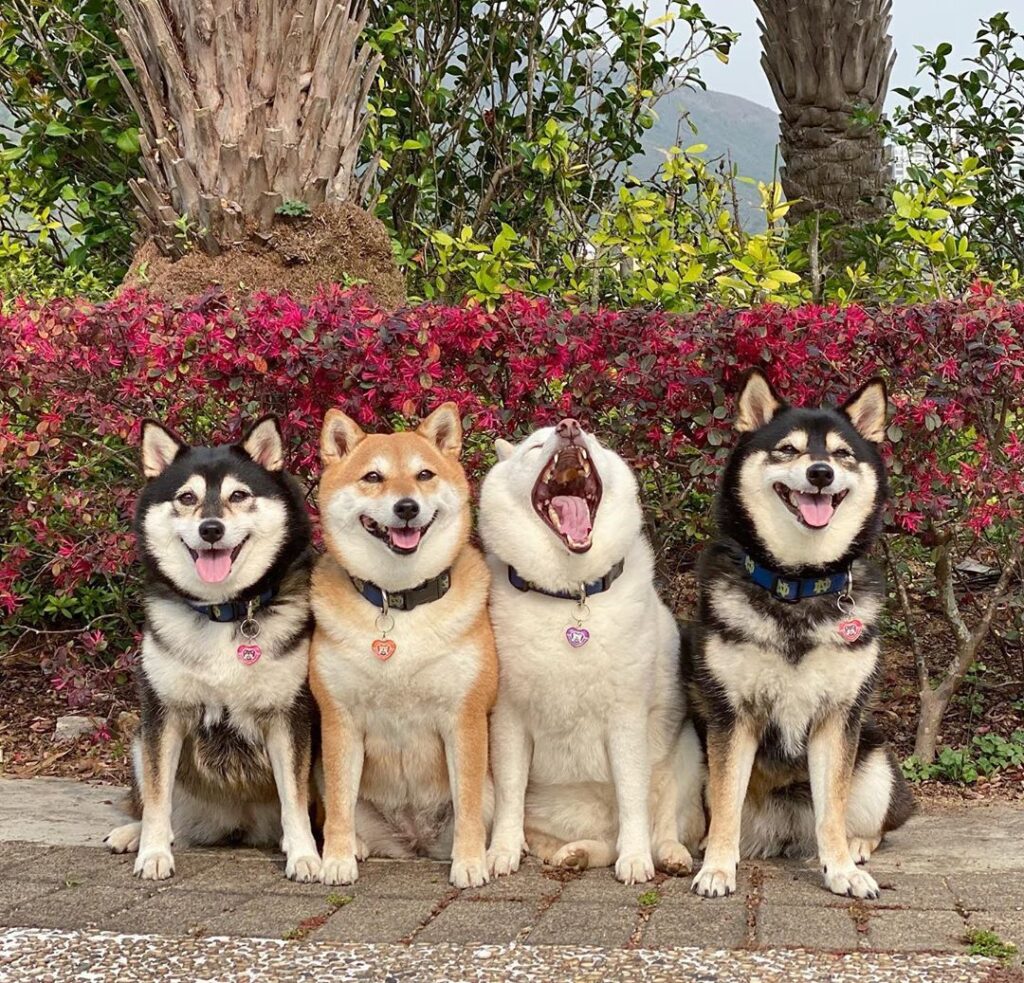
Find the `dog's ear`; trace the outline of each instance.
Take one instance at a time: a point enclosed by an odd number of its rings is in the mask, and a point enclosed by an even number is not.
[[[457,458],[461,452],[463,432],[457,405],[453,402],[446,402],[436,409],[421,423],[416,432],[436,445],[443,454]]]
[[[238,446],[255,462],[269,471],[281,471],[284,466],[284,450],[283,439],[277,418],[271,414],[263,417],[248,430]]]
[[[161,424],[151,419],[145,419],[142,424],[141,439],[143,473],[147,479],[156,478],[173,462],[178,455],[187,449],[185,442],[175,433]]]
[[[866,383],[840,407],[840,411],[846,415],[858,432],[867,440],[873,443],[880,443],[884,440],[888,401],[886,386],[881,377],[874,377]]]
[[[515,445],[507,440],[501,438],[497,438],[494,445],[498,461],[501,462],[506,460],[514,454],[515,450]]]
[[[351,452],[359,442],[365,438],[366,434],[354,420],[340,410],[330,409],[326,414],[320,438],[320,449],[322,462],[325,466],[335,463]]]
[[[749,432],[754,431],[769,423],[776,414],[786,407],[786,403],[779,397],[765,375],[758,369],[752,369],[747,374],[738,399],[738,412],[734,427],[740,432]]]

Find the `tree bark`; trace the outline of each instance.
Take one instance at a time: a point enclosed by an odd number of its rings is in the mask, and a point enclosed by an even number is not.
[[[891,0],[755,0],[761,16],[762,63],[780,112],[781,155],[784,161],[780,176],[787,199],[794,203],[786,217],[794,222],[814,212],[833,211],[846,221],[868,220],[881,214],[882,194],[891,177],[891,168],[881,135],[876,128],[857,125],[855,114],[863,109],[880,116],[895,58],[890,34]]]
[[[268,228],[278,204],[292,199],[309,205],[356,200],[364,189],[356,172],[357,157],[366,122],[366,99],[381,58],[358,40],[368,15],[364,0],[117,0],[126,25],[118,33],[138,76],[134,86],[115,64],[113,68],[139,114],[143,176],[130,182],[138,205],[140,226],[167,256],[178,257],[192,247],[214,255],[240,239],[249,225]]]

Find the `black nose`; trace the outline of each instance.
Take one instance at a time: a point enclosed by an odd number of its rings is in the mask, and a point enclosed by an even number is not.
[[[401,519],[405,521],[410,521],[417,516],[420,510],[418,503],[413,498],[404,498],[397,501],[393,508],[396,515]]]
[[[832,483],[834,476],[833,468],[827,464],[818,462],[811,465],[807,470],[807,479],[811,484],[820,489],[825,487]]]
[[[223,538],[225,530],[222,522],[215,519],[206,519],[201,522],[198,529],[200,537],[208,543],[215,543],[219,541]]]

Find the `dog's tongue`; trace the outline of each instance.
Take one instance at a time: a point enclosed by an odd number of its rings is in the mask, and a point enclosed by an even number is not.
[[[585,498],[574,496],[556,496],[550,501],[557,514],[561,533],[576,543],[582,544],[586,542],[592,530],[591,516],[588,504]]]
[[[389,531],[392,543],[401,549],[412,549],[417,547],[422,535],[422,529],[407,527],[391,527]]]
[[[231,551],[224,549],[200,550],[195,561],[196,570],[200,578],[207,583],[217,583],[222,581],[229,575],[232,566]]]
[[[834,512],[832,495],[823,494],[812,494],[797,493],[797,505],[803,519],[808,526],[819,528],[827,526]]]

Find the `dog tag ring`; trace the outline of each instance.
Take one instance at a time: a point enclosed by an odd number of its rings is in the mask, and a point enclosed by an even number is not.
[[[590,638],[590,631],[583,627],[583,621],[589,616],[590,611],[586,601],[586,593],[585,586],[581,585],[575,616],[576,624],[568,626],[565,630],[565,637],[572,648],[577,649],[587,644]]]
[[[256,601],[251,599],[248,604],[246,617],[242,622],[239,629],[244,641],[236,648],[236,656],[243,665],[252,666],[261,659],[263,649],[254,641],[260,632],[260,625],[253,617]]]

